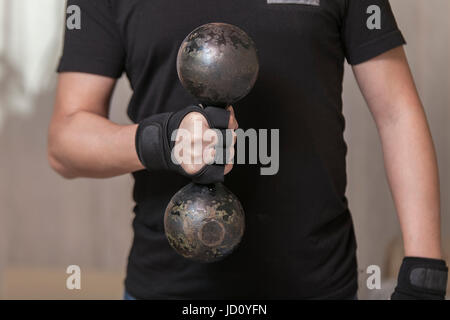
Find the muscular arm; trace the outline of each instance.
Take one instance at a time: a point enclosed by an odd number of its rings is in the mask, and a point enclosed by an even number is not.
[[[137,125],[119,125],[108,120],[109,103],[115,84],[115,80],[111,78],[83,73],[61,73],[59,78],[54,113],[50,125],[48,139],[48,150],[49,162],[53,169],[66,178],[86,177],[93,178],[106,178],[120,175],[144,169],[138,157],[135,146],[135,140]],[[199,113],[191,112],[183,118],[179,128],[191,132],[193,140],[200,140],[203,148],[212,148],[203,133],[195,131],[195,122],[200,121],[202,125],[202,130],[210,130],[206,118]],[[201,158],[191,163],[182,163],[181,167],[189,174],[196,174],[205,164],[205,159]],[[229,106],[230,115],[229,120],[229,128],[234,131],[238,127],[233,108]],[[185,152],[192,151],[191,144],[185,141],[176,141]],[[224,173],[227,174],[232,170],[233,163],[225,164]],[[230,147],[230,152],[234,151],[234,143]]]
[[[435,258],[441,258],[440,235],[440,206],[438,172],[435,151],[424,111],[416,90],[403,48],[399,47],[378,57],[354,67],[354,72],[359,85],[374,118],[381,138],[385,164],[388,178],[401,226],[406,256],[413,256]]]
[[[48,139],[48,149],[49,161],[53,169],[66,178],[84,177],[105,178],[119,175],[143,169],[135,150],[135,136],[137,125],[118,125],[108,119],[109,102],[115,85],[115,79],[83,73],[61,73],[59,78],[54,113],[50,125]]]

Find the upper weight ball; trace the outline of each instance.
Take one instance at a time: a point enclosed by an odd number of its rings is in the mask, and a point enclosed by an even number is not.
[[[224,107],[232,104],[246,96],[252,88],[258,75],[259,66],[256,48],[251,38],[238,27],[223,23],[210,23],[199,27],[189,34],[180,46],[177,58],[177,70],[180,81],[185,88],[204,105]]]

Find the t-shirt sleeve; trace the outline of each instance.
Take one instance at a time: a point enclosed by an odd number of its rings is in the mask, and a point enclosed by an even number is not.
[[[109,0],[67,0],[67,23],[65,31],[63,52],[57,70],[59,72],[80,72],[96,74],[114,78],[120,77],[124,69],[125,52],[118,27],[115,20],[111,3]],[[74,15],[79,14],[79,21]],[[74,29],[74,25],[79,26]]]
[[[405,40],[397,25],[395,18],[390,5],[389,0],[346,0],[346,6],[342,34],[347,60],[351,65],[355,65],[371,59],[389,50],[405,44]]]

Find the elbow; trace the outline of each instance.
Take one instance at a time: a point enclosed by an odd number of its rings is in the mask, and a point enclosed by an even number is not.
[[[47,156],[48,162],[51,168],[58,174],[62,177],[66,179],[73,179],[78,177],[78,176],[74,169],[67,165],[65,161],[62,160],[65,158],[62,146],[63,141],[59,141],[58,135],[50,133],[48,139]]]
[[[62,177],[66,179],[72,179],[77,178],[77,175],[69,168],[60,162],[54,155],[49,152],[48,157],[48,161],[50,166],[53,170],[54,171]]]

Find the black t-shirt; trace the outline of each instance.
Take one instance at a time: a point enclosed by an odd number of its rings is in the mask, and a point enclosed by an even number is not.
[[[246,233],[237,251],[221,262],[206,264],[191,262],[176,254],[166,240],[163,223],[164,210],[172,195],[188,182],[185,178],[169,173],[136,172],[134,194],[135,201],[134,238],[128,264],[126,288],[136,298],[342,298],[353,296],[357,289],[356,245],[352,221],[345,196],[346,180],[346,144],[343,137],[345,123],[342,113],[342,86],[345,58],[351,64],[358,64],[405,43],[393,16],[388,0],[292,0],[270,5],[266,0],[72,0],[68,5],[78,5],[81,10],[81,30],[66,30],[64,51],[58,70],[92,73],[117,78],[125,71],[134,92],[128,108],[128,115],[135,123],[153,114],[178,110],[196,102],[180,84],[176,71],[176,58],[178,49],[185,36],[198,26],[211,22],[224,22],[236,25],[246,31],[256,43],[260,60],[260,75],[250,95],[234,105],[240,128],[280,129],[280,166],[277,175],[262,176],[258,165],[236,165],[224,182],[240,199],[246,212]],[[367,20],[377,11],[367,11],[370,5],[379,6],[381,17],[381,29],[368,29]]]

